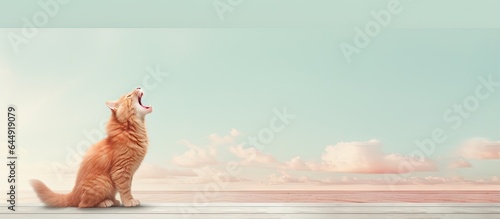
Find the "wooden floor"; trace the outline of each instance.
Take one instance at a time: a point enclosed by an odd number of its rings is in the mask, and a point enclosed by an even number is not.
[[[344,203],[264,203],[207,203],[194,206],[190,203],[186,204],[182,203],[154,204],[149,203],[135,208],[114,207],[105,209],[52,208],[45,207],[41,205],[18,206],[15,213],[10,213],[5,206],[1,206],[0,218],[46,218],[50,219],[69,218],[101,218],[105,219],[114,218],[189,218],[269,218],[305,218],[309,219],[320,218],[343,218],[347,219],[362,218],[376,218],[385,219],[390,218],[423,219],[445,218],[452,219],[500,219],[500,204],[494,203],[476,203],[472,204],[456,203],[441,203],[437,204],[429,203]]]

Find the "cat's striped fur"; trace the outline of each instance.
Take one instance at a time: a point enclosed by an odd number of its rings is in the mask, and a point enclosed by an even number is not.
[[[138,88],[129,93],[124,95],[117,101],[109,101],[106,103],[113,113],[107,125],[107,137],[91,147],[84,157],[80,166],[76,180],[76,184],[71,192],[67,194],[59,194],[55,193],[39,180],[32,180],[32,185],[38,196],[42,202],[49,206],[56,207],[78,207],[82,208],[95,207],[107,207],[120,205],[120,202],[115,198],[117,191],[120,195],[123,206],[129,207],[139,205],[139,201],[133,198],[131,191],[132,178],[135,172],[141,163],[146,153],[148,145],[148,139],[144,121],[145,115],[152,112],[152,106],[142,106],[141,100],[143,93],[142,89]]]

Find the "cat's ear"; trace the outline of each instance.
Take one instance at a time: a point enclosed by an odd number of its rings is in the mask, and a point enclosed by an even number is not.
[[[111,110],[115,111],[117,108],[117,102],[115,101],[107,101],[106,104]]]

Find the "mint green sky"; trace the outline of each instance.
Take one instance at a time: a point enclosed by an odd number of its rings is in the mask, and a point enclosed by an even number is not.
[[[343,42],[352,44],[355,29],[372,20],[370,10],[384,9],[387,1],[374,1],[359,7],[347,2],[344,10],[337,9],[340,3],[290,4],[288,11],[269,11],[273,2],[268,3],[260,15],[269,18],[268,26],[262,19],[252,20],[257,6],[262,6],[262,1],[248,2],[241,5],[222,22],[217,17],[210,4],[203,6],[204,11],[192,20],[180,20],[176,27],[204,27],[200,28],[129,29],[111,28],[92,29],[52,28],[40,29],[37,35],[15,53],[7,35],[12,33],[21,34],[21,29],[0,29],[0,60],[1,86],[6,89],[1,98],[1,105],[14,104],[19,108],[19,143],[24,151],[26,163],[47,165],[54,160],[64,163],[69,149],[85,139],[85,132],[96,128],[101,120],[110,117],[104,101],[116,99],[136,86],[143,86],[147,66],[156,67],[169,74],[155,89],[147,90],[143,103],[154,106],[154,112],[146,117],[151,143],[146,162],[172,168],[171,160],[188,149],[178,142],[185,139],[199,146],[208,145],[208,135],[215,133],[223,137],[233,128],[242,133],[241,141],[267,127],[275,109],[285,108],[298,117],[282,132],[264,150],[283,163],[298,155],[305,160],[319,162],[326,146],[344,142],[361,142],[376,139],[383,143],[383,152],[407,155],[418,149],[414,141],[430,137],[433,129],[442,128],[448,137],[429,158],[437,160],[454,156],[462,142],[474,138],[484,138],[493,141],[500,141],[500,91],[493,92],[489,98],[479,102],[479,106],[455,131],[443,118],[443,114],[474,93],[481,77],[500,81],[500,34],[497,20],[486,18],[494,9],[486,4],[459,3],[452,11],[445,10],[450,1],[417,3],[412,7],[405,5],[405,11],[377,36],[348,63],[338,46]],[[499,176],[493,167],[500,164],[497,160],[470,160],[475,168],[457,170],[464,177],[484,177]],[[80,27],[102,25],[79,19],[69,3],[66,10],[52,20],[46,27],[66,27],[72,23]],[[20,20],[10,12],[4,15],[14,23],[0,23],[4,27],[19,26]],[[306,7],[295,23],[279,17],[292,17],[290,11],[299,11],[301,5]],[[17,10],[21,16],[28,16],[37,10],[37,6]],[[202,10],[194,4],[184,3],[179,11]],[[222,160],[236,159],[228,151],[219,150]],[[183,18],[187,13],[176,12],[168,18]],[[338,12],[328,18],[327,7]],[[129,25],[116,20],[118,28]],[[103,16],[100,8],[94,18]],[[443,176],[448,173],[439,172],[431,175]],[[161,19],[151,26],[161,25]],[[173,20],[165,26],[175,26]],[[462,12],[470,13],[465,19]],[[74,3],[87,8],[83,3]]]
[[[288,111],[297,115],[297,119],[267,147],[265,151],[284,161],[298,155],[307,159],[318,159],[325,146],[344,141],[365,141],[379,138],[384,144],[385,152],[407,154],[416,149],[415,140],[429,137],[433,128],[443,128],[450,138],[439,146],[435,155],[449,155],[466,139],[480,137],[494,140],[499,138],[498,93],[480,103],[480,107],[455,131],[451,129],[452,124],[443,120],[443,113],[473,94],[480,76],[497,75],[500,55],[499,35],[496,30],[387,30],[348,65],[337,46],[339,42],[336,30],[304,29],[110,29],[47,29],[18,55],[14,55],[6,42],[2,43],[1,63],[13,72],[8,102],[19,105],[22,120],[23,110],[32,110],[31,120],[22,123],[23,146],[27,149],[57,159],[63,158],[66,152],[55,149],[75,145],[83,136],[82,131],[94,128],[101,119],[110,115],[103,101],[113,99],[142,83],[147,67],[159,65],[161,70],[170,74],[157,88],[148,92],[143,102],[153,105],[156,111],[147,117],[151,140],[151,152],[148,159],[161,162],[186,149],[177,142],[183,138],[202,145],[210,133],[224,135],[233,127],[247,135],[256,135],[259,130],[266,127],[274,108],[287,107]],[[31,109],[31,101],[40,101],[39,108]],[[54,149],[40,150],[40,144]],[[45,91],[53,91],[50,96],[45,96]],[[49,159],[44,156],[35,159]]]

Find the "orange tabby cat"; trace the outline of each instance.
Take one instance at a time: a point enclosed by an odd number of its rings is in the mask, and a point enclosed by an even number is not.
[[[107,125],[107,132],[108,136],[91,147],[84,157],[80,166],[75,186],[71,192],[67,194],[59,194],[55,193],[39,180],[32,180],[31,184],[42,202],[49,206],[56,207],[77,207],[81,208],[96,207],[108,207],[121,205],[115,197],[117,192],[120,194],[121,200],[124,206],[128,207],[137,206],[140,204],[138,200],[134,199],[131,193],[131,186],[133,175],[142,161],[146,153],[148,144],[148,140],[144,122],[145,115],[152,112],[152,107],[142,105],[141,100],[144,93],[141,88],[137,88],[130,93],[122,96],[119,100],[106,102],[107,106],[111,109],[112,115]]]

